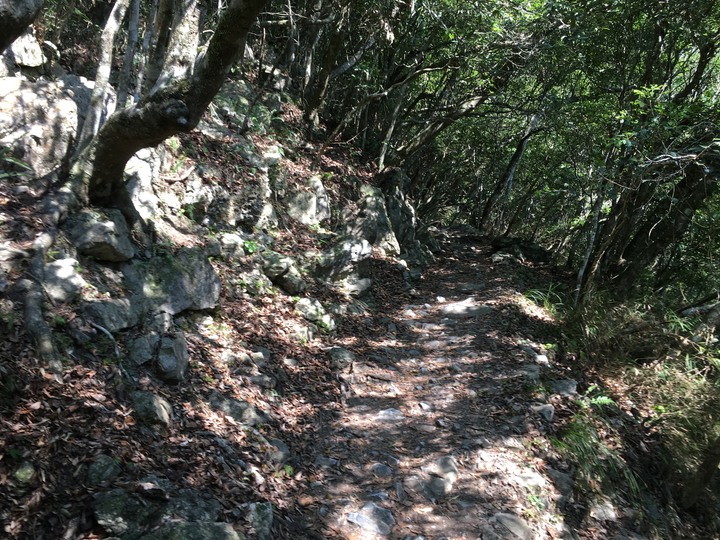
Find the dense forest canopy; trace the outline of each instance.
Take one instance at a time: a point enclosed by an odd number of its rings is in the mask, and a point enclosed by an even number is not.
[[[716,275],[718,131],[718,39],[720,35],[720,7],[711,0],[680,3],[636,0],[577,1],[309,2],[228,2],[228,10],[246,10],[247,23],[224,27],[225,2],[126,1],[117,3],[88,1],[48,2],[36,29],[43,39],[56,42],[62,60],[93,73],[97,57],[109,66],[112,56],[102,40],[109,39],[115,46],[113,82],[119,84],[122,96],[133,94],[143,110],[181,92],[180,106],[195,110],[186,126],[154,126],[142,142],[135,141],[126,149],[129,156],[140,146],[154,145],[174,131],[190,129],[207,105],[196,97],[214,95],[217,81],[194,94],[177,82],[180,76],[196,83],[208,75],[199,70],[222,36],[240,32],[262,11],[250,32],[248,68],[258,73],[258,86],[272,73],[279,74],[282,87],[299,99],[309,128],[332,144],[346,141],[360,148],[380,168],[402,166],[413,179],[407,190],[427,222],[467,222],[492,235],[522,236],[552,248],[555,260],[578,272],[577,302],[598,285],[625,294],[642,286],[661,292],[678,304],[691,303],[719,290]],[[116,186],[90,197],[100,203],[122,192],[113,179],[94,176],[91,185]],[[111,32],[105,22],[112,11],[128,19],[128,30]],[[88,47],[62,48],[77,31],[88,35]],[[233,52],[213,74],[223,73],[236,59]]]
[[[132,224],[139,220],[121,182],[124,165],[136,151],[194,127],[246,47],[246,70],[255,74],[258,87],[267,91],[268,81],[297,98],[310,131],[329,144],[348,143],[360,149],[381,170],[389,166],[404,167],[412,180],[405,188],[426,223],[468,223],[493,236],[519,236],[551,249],[554,261],[576,272],[575,304],[582,304],[588,292],[601,288],[620,296],[654,291],[677,309],[718,297],[718,124],[720,8],[715,1],[661,2],[647,0],[375,2],[324,1],[302,2],[75,1],[47,2],[35,26],[39,37],[57,48],[60,62],[97,80],[95,93],[74,159],[73,177],[80,199],[118,206]],[[1,7],[18,30],[38,12],[38,1]],[[109,83],[117,86],[121,104],[101,127],[99,109]],[[79,34],[88,37],[84,44],[72,39]]]

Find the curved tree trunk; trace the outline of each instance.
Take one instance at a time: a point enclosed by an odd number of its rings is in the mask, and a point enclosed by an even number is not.
[[[537,126],[541,116],[536,112],[532,117],[521,138],[516,147],[515,151],[508,164],[502,176],[496,184],[483,209],[478,228],[482,231],[486,229],[489,222],[489,218],[492,211],[495,207],[502,194],[509,192],[518,166],[523,156],[531,137],[538,131]]]
[[[194,72],[173,81],[144,98],[134,106],[118,111],[109,118],[92,141],[82,152],[71,173],[74,186],[80,183],[87,191],[79,196],[97,205],[115,207],[121,210],[132,226],[139,222],[139,215],[133,206],[124,184],[123,172],[128,160],[140,149],[155,146],[176,133],[189,131],[195,127],[210,103],[221,87],[231,66],[242,56],[247,33],[265,4],[265,0],[233,0],[224,11],[205,54],[196,61]]]

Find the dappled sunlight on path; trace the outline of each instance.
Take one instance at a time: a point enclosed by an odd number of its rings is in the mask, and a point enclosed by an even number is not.
[[[354,343],[355,361],[339,375],[343,390],[343,407],[336,421],[323,427],[315,452],[312,481],[301,501],[326,537],[354,539],[393,538],[401,539],[558,538],[569,533],[564,508],[572,495],[571,470],[551,450],[547,441],[549,409],[539,409],[547,400],[540,383],[540,363],[548,361],[541,348],[552,331],[552,318],[520,294],[525,286],[518,270],[505,263],[493,265],[486,252],[474,245],[462,249],[450,244],[447,256],[397,305],[376,307],[382,318],[383,332],[364,343]]]

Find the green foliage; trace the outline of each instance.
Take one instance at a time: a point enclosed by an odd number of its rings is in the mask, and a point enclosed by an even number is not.
[[[259,247],[256,241],[252,240],[245,240],[243,243],[243,248],[246,254],[253,254],[257,252],[259,248]]]
[[[561,319],[566,310],[566,303],[560,291],[560,287],[555,284],[551,284],[547,290],[531,289],[525,292],[524,296],[534,303],[543,308],[555,318]]]
[[[67,321],[63,316],[59,315],[54,315],[52,321],[53,326],[58,327],[62,327],[66,325]]]
[[[593,384],[580,402],[582,414],[596,423],[602,423],[604,432],[613,432],[603,419],[603,413],[623,406],[627,412],[627,401],[635,405],[634,415],[640,424],[653,431],[666,449],[667,454],[660,453],[652,456],[654,463],[663,463],[671,470],[690,471],[694,468],[715,436],[715,426],[720,420],[720,349],[713,343],[704,344],[693,340],[701,320],[697,317],[683,317],[674,311],[664,307],[654,298],[619,304],[606,294],[594,293],[579,310],[569,314],[565,328],[568,346],[577,352],[583,362],[591,364],[596,371],[623,391],[623,403],[617,403]],[[593,459],[584,455],[588,449],[571,437],[574,442],[568,446],[579,453],[580,459]]]
[[[616,405],[615,401],[610,397],[599,392],[599,388],[597,384],[591,384],[585,393],[584,399],[579,401],[582,407],[595,407],[598,409],[611,406]]]
[[[589,491],[602,491],[604,495],[613,494],[627,497],[633,506],[640,507],[640,483],[637,477],[622,455],[622,448],[617,438],[609,439],[607,433],[613,433],[613,429],[607,422],[585,410],[580,410],[556,437],[551,439],[553,446],[566,458],[576,463]],[[600,430],[605,434],[602,438],[599,434]]]
[[[32,169],[29,164],[13,156],[9,148],[0,147],[0,181],[11,178],[16,178],[29,175],[32,173]]]
[[[285,464],[280,470],[275,473],[275,478],[280,478],[284,477],[291,478],[295,473],[294,469],[291,465],[287,464]]]

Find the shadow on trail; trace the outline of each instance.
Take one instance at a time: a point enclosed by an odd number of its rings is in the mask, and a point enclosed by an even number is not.
[[[356,360],[349,369],[338,375],[345,395],[337,419],[321,431],[316,453],[322,466],[313,467],[314,488],[308,492],[307,507],[327,538],[477,538],[483,535],[546,534],[547,514],[560,513],[568,495],[566,486],[559,488],[552,476],[543,472],[533,440],[546,436],[549,423],[531,409],[541,397],[539,368],[521,346],[541,338],[543,344],[553,336],[553,323],[519,301],[518,289],[533,278],[501,265],[489,265],[485,251],[474,246],[431,268],[413,290],[384,290],[372,308],[375,317],[366,323],[364,341],[352,340]],[[393,268],[375,260],[375,276],[392,276]],[[555,471],[563,481],[569,478],[563,471]]]

